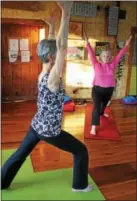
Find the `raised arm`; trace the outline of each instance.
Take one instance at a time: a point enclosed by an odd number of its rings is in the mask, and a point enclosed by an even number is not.
[[[121,59],[128,50],[128,48],[132,38],[132,36],[130,36],[126,42],[125,46],[124,46],[116,56],[117,57],[114,57],[113,61],[111,62],[113,62],[115,66],[119,63]]]
[[[51,40],[51,39],[55,40],[55,19],[56,19],[54,15],[52,14],[54,13],[50,13],[49,17],[44,18],[46,17],[44,17],[43,20],[48,24],[49,28],[48,39]]]
[[[53,16],[51,16],[48,22],[49,26],[49,30],[48,37],[49,40],[54,39],[55,39],[55,22],[54,18],[51,17]]]
[[[51,91],[56,92],[58,90],[60,81],[60,76],[61,76],[64,65],[65,57],[67,49],[67,45],[68,35],[69,24],[71,9],[73,2],[67,2],[61,1],[63,2],[58,2],[58,4],[62,11],[62,14],[61,19],[60,26],[56,41],[57,49],[57,54],[54,67],[52,69],[49,76],[48,81],[48,87],[49,87]]]
[[[98,61],[96,58],[95,54],[88,40],[87,34],[85,30],[84,31],[84,36],[87,43],[86,46],[88,51],[89,57],[90,55],[90,60],[93,65],[95,65]]]

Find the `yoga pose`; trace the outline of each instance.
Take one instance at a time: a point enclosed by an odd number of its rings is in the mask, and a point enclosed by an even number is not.
[[[28,133],[22,142],[17,150],[5,163],[2,168],[1,174],[2,178],[2,183],[1,188],[4,189],[8,188],[13,180],[18,171],[24,162],[26,158],[38,143],[41,139],[42,140],[58,148],[73,154],[74,160],[73,176],[72,191],[75,192],[79,191],[84,192],[91,191],[91,187],[88,183],[88,152],[86,147],[84,144],[68,133],[62,130],[61,129],[62,112],[64,100],[65,92],[62,83],[61,76],[64,65],[65,57],[67,46],[68,31],[70,16],[71,9],[73,2],[62,2],[64,1],[58,3],[62,11],[62,14],[59,31],[57,37],[57,41],[53,40],[54,36],[54,23],[51,17],[48,21],[50,30],[48,40],[45,39],[40,42],[38,46],[38,55],[43,62],[43,68],[41,73],[39,77],[38,86],[38,100],[37,104],[38,108],[36,113],[33,119]]]
[[[101,52],[99,61],[97,60],[92,48],[90,45],[89,41],[88,43],[88,39],[85,29],[84,31],[85,39],[87,42],[87,47],[86,45],[90,58],[91,62],[94,67],[95,72],[95,76],[94,78],[92,91],[93,107],[94,105],[92,116],[92,120],[91,125],[92,123],[90,134],[95,135],[96,135],[96,126],[100,124],[100,115],[105,115],[103,116],[108,117],[108,116],[109,115],[104,113],[106,107],[112,96],[115,85],[115,69],[120,60],[124,54],[128,51],[128,47],[132,38],[132,36],[130,36],[125,45],[121,50],[116,57],[112,59],[112,54],[111,49],[107,46],[106,45],[105,49]]]

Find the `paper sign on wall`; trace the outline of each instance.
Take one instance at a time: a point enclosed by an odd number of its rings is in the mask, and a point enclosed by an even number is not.
[[[18,39],[9,39],[9,50],[18,51]]]
[[[27,39],[20,39],[20,50],[29,50],[29,40]]]
[[[9,50],[9,62],[12,62],[10,63],[15,62],[17,61],[18,51],[14,50]]]
[[[21,51],[21,62],[30,62],[30,51]]]

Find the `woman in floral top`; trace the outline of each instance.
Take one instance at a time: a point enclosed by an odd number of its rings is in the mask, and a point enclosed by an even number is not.
[[[2,183],[1,188],[5,189],[9,187],[15,176],[22,165],[26,158],[38,143],[41,139],[42,140],[72,154],[74,158],[73,178],[72,191],[75,192],[79,191],[86,192],[90,191],[91,187],[88,183],[88,152],[86,147],[84,144],[68,133],[62,130],[61,131],[61,127],[62,113],[65,93],[60,76],[61,78],[62,71],[64,64],[67,45],[68,31],[70,16],[71,9],[73,2],[60,2],[58,4],[62,10],[62,14],[59,32],[56,41],[54,39],[54,20],[51,18],[47,21],[49,25],[49,36],[48,40],[45,39],[40,42],[38,46],[38,55],[43,63],[43,68],[38,80],[38,91],[37,112],[32,120],[30,128],[26,136],[17,150],[5,163],[2,168]]]

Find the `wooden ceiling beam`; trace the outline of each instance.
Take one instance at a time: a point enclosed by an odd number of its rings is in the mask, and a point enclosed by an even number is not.
[[[30,19],[32,20],[28,19],[17,19],[13,18],[15,19],[7,18],[2,18],[1,21],[2,24],[18,24],[25,25],[38,26],[42,27],[47,25],[44,21],[40,20],[36,20]]]
[[[25,1],[2,1],[1,4],[1,8],[17,9],[20,10],[33,11],[35,12],[40,11],[41,6],[40,5],[41,2],[32,1],[26,2],[28,1],[23,2]]]

